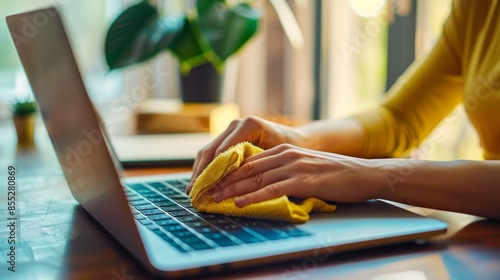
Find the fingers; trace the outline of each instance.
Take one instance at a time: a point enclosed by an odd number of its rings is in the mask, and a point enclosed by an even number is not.
[[[288,176],[277,170],[272,170],[264,173],[260,173],[230,185],[213,194],[215,202],[220,202],[228,198],[235,197],[235,202],[236,206],[241,207],[250,204],[264,201],[280,197],[286,194],[290,195],[293,191],[289,183],[290,179]]]
[[[253,117],[249,117],[242,120],[236,120],[232,122],[224,132],[214,139],[215,140],[197,154],[198,155],[193,166],[193,172],[190,184],[186,190],[186,193],[189,193],[195,180],[201,173],[217,155],[223,152],[232,146],[244,141],[247,141],[263,148],[273,145],[262,135],[264,135],[267,127],[268,126],[273,124],[268,124],[259,118]]]
[[[233,121],[228,127],[225,131],[215,138],[211,143],[198,153],[197,157],[193,165],[193,170],[190,184],[186,190],[187,195],[191,191],[192,185],[194,181],[215,157],[216,155],[216,149],[220,147],[221,143],[233,132],[238,125],[238,121]]]
[[[290,169],[290,145],[280,145],[280,146],[264,151],[245,160],[239,168],[225,177],[215,186],[211,192],[216,202],[219,202],[229,198],[244,195],[244,199],[248,198],[248,202],[244,202],[238,197],[240,205],[246,205],[248,203],[252,203],[281,196],[286,193],[289,194],[300,192],[292,189],[283,189],[283,185],[289,187],[288,180],[295,175],[292,169]],[[246,194],[252,194],[249,198]]]
[[[250,204],[279,197],[286,194],[287,195],[299,197],[308,197],[314,195],[315,187],[307,187],[312,181],[307,179],[313,174],[315,167],[311,167],[310,161],[305,158],[318,158],[314,153],[306,154],[303,149],[286,144],[283,144],[262,152],[246,159],[239,168],[225,177],[215,186],[211,192],[216,203],[235,196],[235,204],[240,207]],[[320,156],[318,162],[324,162],[323,156]]]
[[[280,197],[286,194],[289,195],[291,191],[293,186],[293,179],[287,179],[289,180],[282,181],[268,185],[265,187],[258,190],[235,198],[235,205],[238,207],[243,207],[247,205],[264,201]]]
[[[258,190],[276,182],[282,181],[283,175],[278,172],[272,170],[270,171],[256,174],[252,176],[236,182],[230,184],[224,187],[222,186],[218,189],[214,189],[213,195],[215,202],[220,202],[226,199],[257,191]]]
[[[259,161],[247,163],[234,172],[227,176],[213,188],[213,194],[215,202],[219,202],[229,198],[256,191],[271,184],[284,180],[290,176],[278,168],[280,164],[271,159],[264,161]]]

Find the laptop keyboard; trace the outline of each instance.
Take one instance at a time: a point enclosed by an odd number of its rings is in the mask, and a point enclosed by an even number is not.
[[[198,212],[192,207],[190,198],[184,193],[188,184],[188,180],[168,180],[168,181],[127,184],[125,190],[134,218],[144,225],[179,251],[183,253],[204,250],[208,250],[217,248],[272,241],[307,236],[312,234],[294,227],[291,223],[273,221],[239,218],[216,214]]]

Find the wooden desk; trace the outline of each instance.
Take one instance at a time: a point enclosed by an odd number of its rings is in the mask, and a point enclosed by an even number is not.
[[[55,158],[54,153],[44,132],[38,133],[37,148],[17,150],[14,135],[10,127],[0,129],[0,180],[2,187],[0,191],[0,279],[153,279],[89,214],[79,206],[70,193]],[[280,279],[428,279],[500,279],[500,222],[459,214],[412,207],[407,207],[412,211],[443,220],[449,224],[449,233],[436,237],[423,244],[408,243],[333,255],[325,259],[306,258],[284,263],[268,265],[215,275],[206,276],[206,278],[235,279],[261,279],[265,278]],[[6,172],[9,165],[17,167],[17,205],[20,212],[20,226],[15,237],[22,242],[16,250],[16,273],[8,272],[6,259],[9,230],[5,225],[7,214]],[[130,176],[187,170],[186,168],[168,169],[131,170],[126,173]]]

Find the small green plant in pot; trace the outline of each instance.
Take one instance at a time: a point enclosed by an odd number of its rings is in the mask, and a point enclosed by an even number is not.
[[[184,102],[200,102],[204,103],[220,101],[220,77],[226,60],[244,46],[257,30],[260,17],[260,13],[249,5],[248,1],[226,0],[202,0],[190,1],[195,4],[180,16],[162,16],[157,8],[148,1],[144,0],[123,11],[110,26],[105,39],[105,55],[108,66],[112,70],[149,60],[164,51],[169,51],[179,60],[181,75],[181,95]]]
[[[17,134],[18,144],[23,146],[34,145],[35,116],[36,111],[37,113],[37,105],[35,101],[31,99],[27,100],[17,101],[13,103],[13,118]]]

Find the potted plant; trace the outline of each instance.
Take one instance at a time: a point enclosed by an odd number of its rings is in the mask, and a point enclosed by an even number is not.
[[[194,3],[193,7],[187,8],[186,14],[179,16],[162,16],[156,6],[152,5],[149,1],[144,0],[123,11],[110,26],[105,39],[105,55],[108,66],[111,70],[131,65],[151,59],[161,52],[168,50],[179,60],[181,76],[181,97],[184,102],[195,102],[208,103],[220,101],[220,77],[226,60],[240,49],[257,31],[260,17],[260,13],[245,1],[231,0],[197,0],[188,3]]]
[[[19,145],[34,145],[35,114],[37,111],[37,106],[35,101],[31,99],[20,101],[14,102],[13,107],[13,118],[16,130],[18,142]]]

